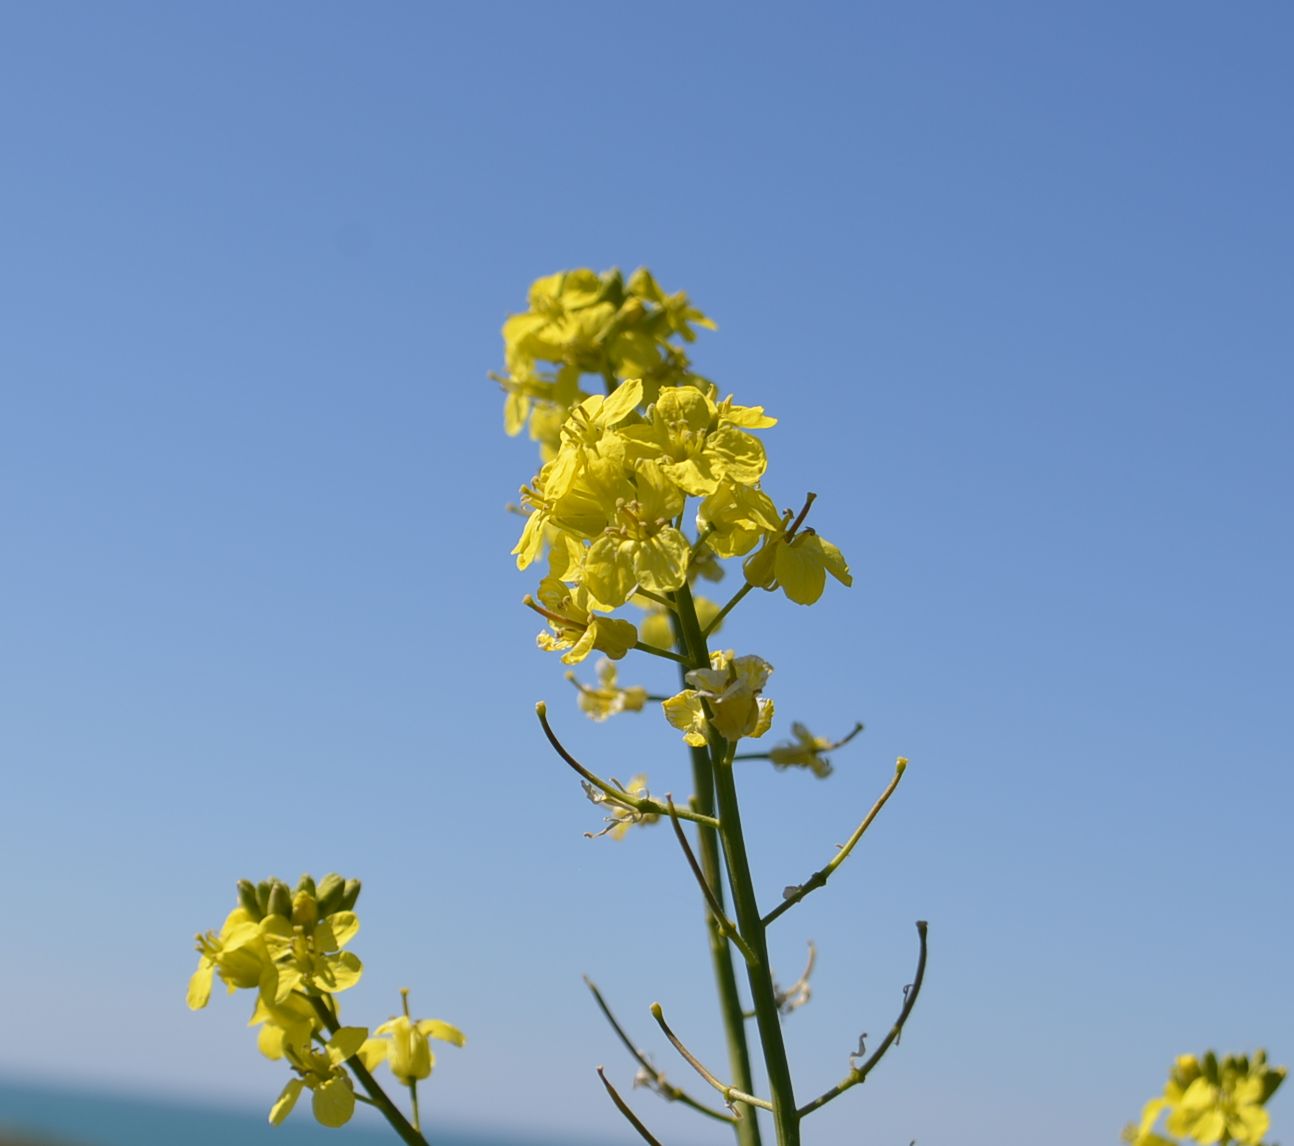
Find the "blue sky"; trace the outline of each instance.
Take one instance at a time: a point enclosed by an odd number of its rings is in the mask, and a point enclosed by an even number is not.
[[[676,1081],[690,1073],[647,1028],[657,998],[706,1057],[720,1057],[695,893],[664,830],[588,842],[597,815],[540,740],[531,705],[546,697],[568,742],[594,765],[682,791],[686,760],[657,714],[599,728],[580,722],[555,659],[536,651],[505,506],[534,468],[532,449],[501,434],[499,326],[537,276],[569,266],[648,266],[719,321],[693,357],[724,391],[771,410],[769,488],[787,505],[814,489],[818,527],[849,556],[856,582],[809,611],[763,597],[734,616],[727,640],[774,662],[778,713],[828,731],[868,724],[828,782],[752,768],[743,790],[765,897],[821,864],[870,804],[900,752],[913,761],[899,795],[834,883],[784,920],[772,954],[793,978],[807,937],[821,949],[814,1002],[787,1022],[802,1092],[834,1082],[861,1030],[884,1031],[912,974],[915,919],[931,921],[928,983],[907,1035],[869,1084],[808,1124],[816,1141],[1113,1142],[1179,1052],[1268,1046],[1278,1062],[1294,1059],[1294,1004],[1288,984],[1291,640],[1294,237],[1289,8],[1275,4],[625,6],[45,3],[0,13],[0,314],[0,650],[7,906],[0,1072],[258,1106],[278,1093],[282,1069],[257,1057],[240,997],[197,1017],[182,1008],[194,930],[219,925],[237,877],[339,869],[366,879],[359,950],[368,968],[348,1015],[381,1022],[411,984],[415,1010],[460,1024],[472,1043],[444,1053],[427,1105],[445,1124],[554,1129],[605,1143],[636,1141],[603,1097],[592,1066],[632,1074],[579,982],[587,970]],[[670,1143],[725,1140],[639,1092],[638,1111]]]

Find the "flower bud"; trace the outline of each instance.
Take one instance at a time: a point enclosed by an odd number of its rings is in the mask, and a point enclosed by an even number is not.
[[[303,889],[298,891],[293,898],[292,903],[291,922],[297,926],[312,927],[318,922],[319,916],[318,906],[314,896],[308,891]]]
[[[341,900],[344,890],[344,882],[341,876],[336,873],[330,873],[319,883],[316,892],[316,897],[319,911],[321,916],[328,916],[340,910]]]
[[[292,902],[291,895],[286,885],[275,878],[271,883],[267,907],[267,914],[279,915],[287,918],[292,915]]]
[[[348,911],[353,910],[361,889],[361,881],[357,879],[349,879],[345,881],[340,910]]]
[[[246,879],[237,882],[237,893],[240,906],[244,909],[253,920],[259,922],[263,917],[263,912],[258,901],[256,886]]]
[[[302,891],[306,891],[312,896],[316,896],[316,885],[314,879],[309,873],[305,873],[300,877],[297,887],[298,892]]]
[[[258,907],[262,916],[267,913],[268,909],[269,896],[271,887],[271,881],[267,880],[261,880],[256,887],[256,895]]]

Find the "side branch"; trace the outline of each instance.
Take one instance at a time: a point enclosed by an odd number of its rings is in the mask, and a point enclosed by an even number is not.
[[[650,1008],[653,1016],[665,1035],[680,1054],[707,1082],[723,1095],[726,1104],[732,1107],[733,1102],[741,1102],[772,1112],[773,1104],[769,1101],[740,1091],[722,1082],[700,1062],[672,1031],[663,1017],[663,1010],[659,1003],[653,1003]]]
[[[810,876],[804,883],[788,887],[784,893],[783,902],[766,914],[760,922],[766,927],[814,890],[825,885],[830,876],[845,860],[897,788],[908,764],[906,758],[899,758],[893,778],[869,812],[846,843],[829,862]]]
[[[720,1121],[731,1123],[736,1121],[734,1116],[707,1106],[693,1098],[681,1089],[668,1082],[665,1076],[651,1061],[646,1054],[633,1043],[608,1006],[595,983],[586,974],[583,979],[604,1016],[622,1043],[647,1077],[647,1085],[667,1101],[677,1101],[703,1114]]]
[[[647,1129],[617,1092],[614,1087],[606,1077],[602,1066],[597,1066],[597,1073],[614,1104],[644,1140],[652,1146],[661,1146],[661,1144]]]
[[[849,1075],[835,1086],[799,1109],[797,1113],[801,1119],[852,1087],[863,1082],[891,1046],[898,1042],[904,1026],[914,1007],[924,978],[927,956],[927,921],[918,921],[916,925],[919,937],[919,956],[913,982],[905,988],[903,1006],[894,1024],[880,1045],[861,1065],[852,1068]]]
[[[573,757],[556,736],[548,721],[546,703],[541,701],[536,704],[536,712],[545,736],[555,751],[570,767],[588,783],[599,790],[616,803],[643,814],[670,816],[670,810],[666,805],[647,797],[637,797],[591,772]],[[678,809],[675,814],[680,818],[712,828],[718,828],[720,822],[713,817],[694,812],[689,809]]]
[[[735,924],[728,918],[705,877],[682,829],[677,808],[671,796],[666,794],[670,818],[676,837],[697,882],[717,927],[738,949],[749,964],[758,965],[758,959],[753,950],[740,934]]]

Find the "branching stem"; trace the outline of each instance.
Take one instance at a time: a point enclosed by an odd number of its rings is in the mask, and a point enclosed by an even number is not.
[[[592,773],[569,752],[557,737],[548,721],[546,704],[540,701],[536,706],[536,712],[546,737],[559,756],[579,775],[588,783],[602,792],[614,802],[640,813],[667,817],[671,813],[667,806],[648,797],[638,797]],[[678,809],[675,814],[681,819],[685,819],[714,829],[719,825],[716,819],[688,809]]]
[[[918,921],[919,951],[917,966],[913,981],[905,990],[904,1002],[898,1017],[885,1038],[872,1054],[860,1065],[851,1069],[850,1073],[838,1084],[800,1108],[798,1114],[801,1119],[856,1085],[861,1084],[891,1046],[896,1043],[916,1003],[924,977],[927,957],[927,921]]]
[[[656,1067],[645,1053],[634,1044],[611,1010],[594,982],[585,974],[584,981],[606,1019],[623,1044],[649,1079],[648,1085],[668,1101],[677,1101],[715,1120],[731,1123],[736,1120],[734,1116],[707,1106],[692,1097],[680,1088],[669,1082],[664,1074]]]
[[[824,886],[831,875],[845,860],[896,789],[905,771],[906,762],[901,759],[889,784],[846,843],[826,865],[816,871],[804,883],[789,889],[782,902],[763,917],[762,923],[766,927],[817,888]]]

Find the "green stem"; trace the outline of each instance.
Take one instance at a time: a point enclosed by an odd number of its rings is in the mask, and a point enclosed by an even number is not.
[[[347,1065],[391,1126],[408,1146],[428,1146],[427,1140],[413,1126],[376,1081],[357,1055],[345,1060]],[[319,996],[308,996],[317,1015],[332,1035],[340,1029],[340,1024],[332,1011]]]
[[[706,931],[726,1039],[730,1073],[735,1087],[748,1093],[754,1092],[749,1050],[742,1005],[734,965],[733,951],[706,903]],[[678,610],[670,615],[678,648],[689,651],[692,668],[709,667],[709,658],[688,586],[684,584],[674,595]],[[720,907],[724,904],[723,874],[718,832],[705,824],[698,824],[697,853],[702,872]],[[691,752],[695,812],[713,818],[715,810],[714,775],[709,755],[705,747],[692,747]],[[760,1130],[754,1109],[739,1103],[738,1110],[742,1116],[733,1126],[739,1146],[761,1146]],[[681,679],[686,670],[680,667]]]
[[[799,1146],[799,1120],[781,1026],[781,1019],[767,950],[765,927],[758,907],[745,846],[732,762],[736,747],[716,736],[710,745],[709,754],[720,827],[719,833],[740,933],[756,959],[747,959],[747,973],[772,1101],[774,1125],[779,1146]],[[691,654],[703,665],[709,665],[708,647],[699,627],[690,591],[686,583],[676,594],[681,626]]]
[[[747,944],[754,950],[756,961],[748,963],[748,978],[773,1106],[773,1118],[779,1146],[800,1146],[799,1117],[795,1104],[793,1085],[784,1043],[779,1009],[768,956],[764,925],[758,906],[745,847],[732,762],[734,746],[721,739],[716,739],[713,759],[721,837],[739,928]]]

